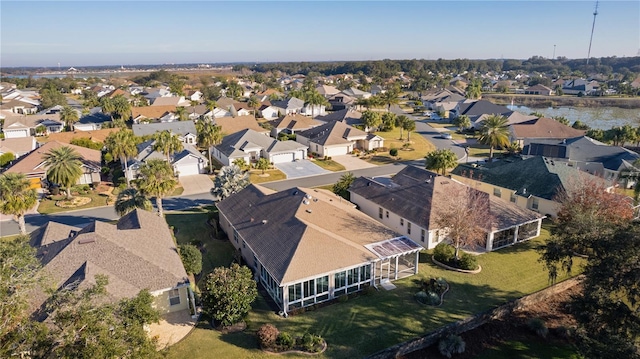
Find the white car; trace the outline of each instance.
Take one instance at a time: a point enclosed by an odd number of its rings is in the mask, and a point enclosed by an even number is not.
[[[447,132],[448,133],[442,133],[440,134],[440,138],[445,139],[451,140],[452,139],[452,135],[451,134]]]

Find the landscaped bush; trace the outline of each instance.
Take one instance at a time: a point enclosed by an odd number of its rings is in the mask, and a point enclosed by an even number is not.
[[[451,246],[443,242],[437,245],[434,249],[433,255],[436,260],[442,263],[448,263],[453,261],[455,254],[455,249]]]
[[[396,157],[398,154],[398,149],[396,148],[391,148],[389,152],[389,153],[391,156]]]
[[[439,243],[435,248],[433,254],[435,260],[439,262],[455,268],[466,270],[475,270],[478,268],[477,259],[476,257],[472,255],[462,251],[459,252],[459,259],[456,263],[455,258],[455,248],[449,244],[443,243]]]
[[[278,329],[274,325],[270,324],[263,324],[257,332],[259,343],[262,348],[273,348],[280,333]]]
[[[81,185],[77,185],[72,187],[71,189],[72,193],[77,193],[81,195],[83,195],[88,194],[90,190],[90,186],[88,184],[85,184]]]
[[[476,270],[478,267],[477,260],[476,256],[463,252],[460,255],[460,259],[459,259],[457,267],[464,270]]]
[[[294,340],[289,333],[285,332],[280,332],[278,336],[277,335],[276,343],[281,349],[282,350],[289,350],[293,347],[295,342]]]
[[[451,358],[453,354],[460,354],[464,352],[466,345],[464,341],[460,336],[454,335],[450,335],[440,340],[438,347],[440,353],[448,358]]]
[[[529,328],[531,330],[539,336],[545,339],[548,334],[548,329],[545,322],[542,319],[538,318],[532,318],[528,320],[527,325]]]
[[[319,352],[321,348],[320,346],[322,342],[322,337],[308,333],[305,333],[302,337],[297,340],[297,345],[301,347],[308,352]]]

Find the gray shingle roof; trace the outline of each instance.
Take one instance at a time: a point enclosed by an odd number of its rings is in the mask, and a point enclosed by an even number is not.
[[[195,125],[193,121],[189,120],[190,121],[162,122],[158,123],[142,124],[134,124],[132,127],[133,131],[136,136],[140,136],[151,135],[157,132],[161,132],[166,130],[170,131],[175,134],[183,136],[190,133],[196,135],[197,131]]]
[[[298,135],[308,138],[312,142],[321,145],[327,145],[346,144],[354,141],[352,138],[356,137],[364,139],[367,137],[367,133],[351,126],[350,126],[343,122],[338,121],[334,121],[308,130],[298,132]]]
[[[484,100],[477,100],[479,101],[468,103],[460,103],[460,114],[466,115],[471,117],[474,116],[479,116],[485,114],[506,114],[511,112],[508,108],[504,106],[496,105],[488,101]]]
[[[294,141],[279,141],[250,129],[246,129],[224,137],[220,145],[214,146],[227,157],[232,156],[237,151],[247,147],[258,147],[269,153],[299,149],[304,149],[307,147]]]

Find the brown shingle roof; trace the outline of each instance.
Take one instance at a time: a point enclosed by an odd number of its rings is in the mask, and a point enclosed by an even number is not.
[[[10,173],[23,173],[28,176],[42,175],[46,172],[46,168],[42,166],[44,154],[48,153],[51,149],[65,146],[70,147],[76,151],[82,158],[82,163],[86,166],[99,169],[101,166],[101,153],[100,151],[78,146],[63,143],[55,141],[51,141],[22,157],[6,171]]]
[[[562,139],[583,136],[585,131],[572,128],[552,119],[546,118],[542,118],[536,119],[516,124],[511,125],[512,130],[516,138],[520,139],[525,138],[545,138]]]
[[[352,143],[356,139],[364,139],[368,136],[365,132],[339,121],[333,121],[320,126],[315,127],[311,129],[299,132],[298,134],[309,139],[309,141],[317,144],[326,146]]]
[[[161,117],[168,112],[176,112],[176,105],[167,105],[165,106],[152,106],[136,107],[132,107],[132,118],[136,118],[142,116],[149,119],[157,119]]]
[[[63,143],[70,143],[72,139],[83,138],[88,138],[95,142],[104,142],[107,136],[112,132],[118,131],[118,128],[110,128],[106,129],[87,131],[81,131],[77,130],[73,132],[66,132],[52,133],[45,137],[39,137],[37,141],[44,143],[52,141],[55,141]]]
[[[284,129],[299,130],[308,129],[324,124],[324,122],[312,119],[313,118],[305,116],[298,114],[290,114],[278,119],[271,122],[273,127],[279,129]]]
[[[58,122],[62,123],[60,119],[60,114],[46,114],[44,115],[14,115],[6,117],[4,123],[3,128],[7,128],[12,125],[17,123],[22,124],[30,128],[34,128],[44,121],[49,120]]]
[[[227,117],[220,117],[214,119],[215,124],[219,125],[222,129],[222,131],[225,135],[229,135],[246,129],[250,129],[262,133],[270,132],[269,131],[260,126],[253,115],[245,115],[247,116]]]

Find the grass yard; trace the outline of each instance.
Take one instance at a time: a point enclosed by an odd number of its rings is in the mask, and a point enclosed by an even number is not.
[[[376,132],[376,134],[384,139],[384,147],[389,149],[394,148],[398,148],[398,156],[402,162],[403,161],[415,160],[424,158],[428,152],[435,150],[435,146],[417,133],[413,133],[410,137],[411,141],[411,145],[409,150],[405,150],[402,148],[406,141],[407,132],[403,130],[403,139],[400,140],[400,128],[395,128],[394,130],[386,132]],[[369,162],[378,165],[392,163],[396,161],[390,156],[388,151],[384,152],[379,152],[367,160]]]
[[[263,298],[259,297],[247,319],[248,329],[243,333],[225,334],[212,330],[204,323],[183,340],[168,350],[167,358],[181,358],[187,356],[194,358],[225,357],[244,358],[273,358],[258,349],[254,333],[263,323],[271,323],[295,336],[308,332],[322,336],[329,344],[328,350],[320,358],[347,358],[362,357],[403,341],[422,335],[446,324],[489,309],[511,300],[544,288],[549,285],[547,273],[538,261],[539,256],[534,247],[544,242],[549,234],[547,229],[543,229],[542,235],[537,239],[494,252],[481,255],[478,260],[483,269],[480,274],[472,275],[444,270],[432,264],[428,253],[421,253],[418,275],[394,282],[397,288],[390,291],[380,291],[368,296],[362,296],[285,319],[278,316],[266,304]],[[417,280],[430,277],[444,277],[449,283],[452,289],[446,294],[444,303],[440,308],[419,304],[413,297],[417,290]],[[185,224],[193,225],[194,221],[185,220]]]
[[[337,172],[338,171],[342,171],[346,170],[346,168],[338,162],[331,160],[317,159],[313,159],[313,163],[324,169],[331,171]]]
[[[265,175],[263,175],[261,170],[253,170],[249,171],[249,178],[251,183],[260,183],[269,182],[286,179],[286,175],[278,169],[274,169],[264,171]]]
[[[94,191],[90,191],[87,195],[77,195],[73,197],[87,197],[91,198],[91,202],[84,205],[71,208],[67,208],[59,207],[55,205],[56,201],[47,199],[43,199],[40,203],[38,207],[38,212],[42,214],[48,214],[78,210],[104,206],[108,205],[107,200],[108,196],[104,195],[101,195]]]
[[[184,188],[181,186],[177,187],[176,187],[173,192],[169,195],[168,196],[168,197],[177,196],[181,195],[184,191]]]
[[[535,359],[539,358],[554,359],[575,359],[582,358],[576,350],[570,346],[553,344],[542,341],[510,341],[498,347],[487,350],[478,355],[476,359]]]
[[[469,151],[469,156],[472,157],[481,157],[488,158],[490,150],[488,146],[477,144],[479,145],[470,146],[468,147]],[[500,154],[507,153],[507,151],[498,149],[494,149],[493,153],[494,157],[494,158],[498,155]]]
[[[5,241],[10,241],[15,239],[19,237],[21,235],[17,234],[19,235],[13,235],[0,237],[0,240]]]
[[[428,121],[427,124],[434,128],[447,128],[451,130],[451,131],[455,131],[457,128],[453,125],[451,123],[445,122],[438,122]]]

